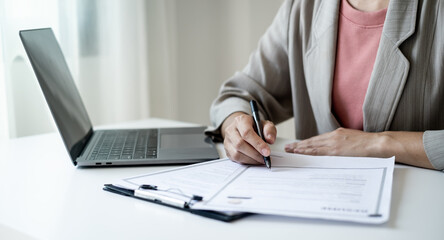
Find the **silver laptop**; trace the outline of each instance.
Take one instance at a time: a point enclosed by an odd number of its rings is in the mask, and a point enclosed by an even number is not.
[[[219,158],[216,148],[210,138],[204,135],[204,127],[178,128],[129,129],[107,130],[93,130],[91,122],[69,70],[60,47],[51,29],[20,30],[20,36],[23,44],[60,133],[74,165],[81,166],[145,165],[158,164],[177,164],[194,163]]]

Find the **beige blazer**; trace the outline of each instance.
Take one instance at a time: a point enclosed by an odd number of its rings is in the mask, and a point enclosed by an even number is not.
[[[234,112],[239,111],[250,113],[248,100],[253,99],[258,101],[265,118],[277,123],[295,117],[296,138],[303,139],[333,130],[340,127],[331,110],[332,85],[335,63],[339,5],[340,0],[289,0],[284,2],[273,22],[262,38],[256,51],[252,54],[246,67],[224,83],[217,98],[211,108],[211,120],[217,130],[225,118]],[[444,167],[444,0],[391,0],[389,5],[376,59],[363,106],[364,130],[368,132],[395,131],[425,131],[423,142],[428,157],[433,166],[441,171]]]

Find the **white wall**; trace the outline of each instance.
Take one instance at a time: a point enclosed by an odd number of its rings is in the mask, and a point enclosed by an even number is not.
[[[199,0],[177,0],[168,2],[159,8],[159,1],[152,1],[147,5],[149,37],[149,56],[150,68],[156,62],[156,67],[150,69],[151,89],[150,87],[151,111],[152,116],[168,118],[191,122],[200,123],[206,125],[210,124],[209,115],[209,109],[212,102],[217,95],[219,88],[224,81],[246,65],[250,54],[256,47],[259,39],[271,23],[278,9],[283,1],[279,0],[221,0],[217,1]],[[279,136],[294,138],[294,132],[291,120],[279,126]],[[160,10],[165,12],[164,18],[157,19],[160,23],[149,13]]]
[[[175,22],[176,52],[175,61],[178,93],[177,112],[180,120],[209,124],[208,110],[219,89],[221,83],[246,65],[250,54],[256,46],[259,39],[271,22],[281,2],[276,0],[227,0],[222,1],[192,0],[183,1],[179,0],[175,2],[176,17]]]
[[[5,72],[5,66],[3,58],[3,54],[1,30],[0,29],[0,141],[8,138],[9,136],[9,132],[8,127],[9,127],[7,118],[8,114],[7,106],[6,101],[6,92],[5,77],[6,79]],[[3,15],[3,9],[0,9],[0,14]],[[1,29],[1,25],[0,28]]]

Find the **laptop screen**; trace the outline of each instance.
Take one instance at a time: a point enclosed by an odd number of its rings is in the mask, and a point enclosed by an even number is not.
[[[20,36],[35,73],[57,126],[73,161],[80,155],[92,132],[92,125],[69,70],[60,47],[51,29],[40,29],[20,31]]]

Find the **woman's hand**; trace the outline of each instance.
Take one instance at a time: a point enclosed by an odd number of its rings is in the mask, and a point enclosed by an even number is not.
[[[222,135],[224,138],[224,146],[227,156],[232,160],[244,164],[264,164],[263,156],[270,156],[271,151],[267,143],[271,144],[275,143],[277,131],[275,125],[270,121],[262,121],[264,135],[266,140],[266,142],[261,139],[255,131],[253,127],[254,122],[251,116],[242,112],[236,112],[229,116],[222,125],[221,129]]]
[[[321,155],[344,156],[359,156],[363,157],[370,156],[375,156],[376,153],[381,153],[380,158],[383,155],[378,147],[381,145],[382,138],[376,133],[370,133],[357,130],[339,128],[334,131],[313,137],[302,141],[285,145],[285,151],[295,153],[311,155]]]
[[[423,132],[390,132],[372,133],[349,129],[339,128],[334,131],[316,136],[302,141],[285,145],[285,151],[293,153],[312,155],[347,156],[374,157],[388,157],[395,156],[397,162],[399,162],[415,166],[433,169],[433,167],[429,161],[425,152],[422,141]]]

